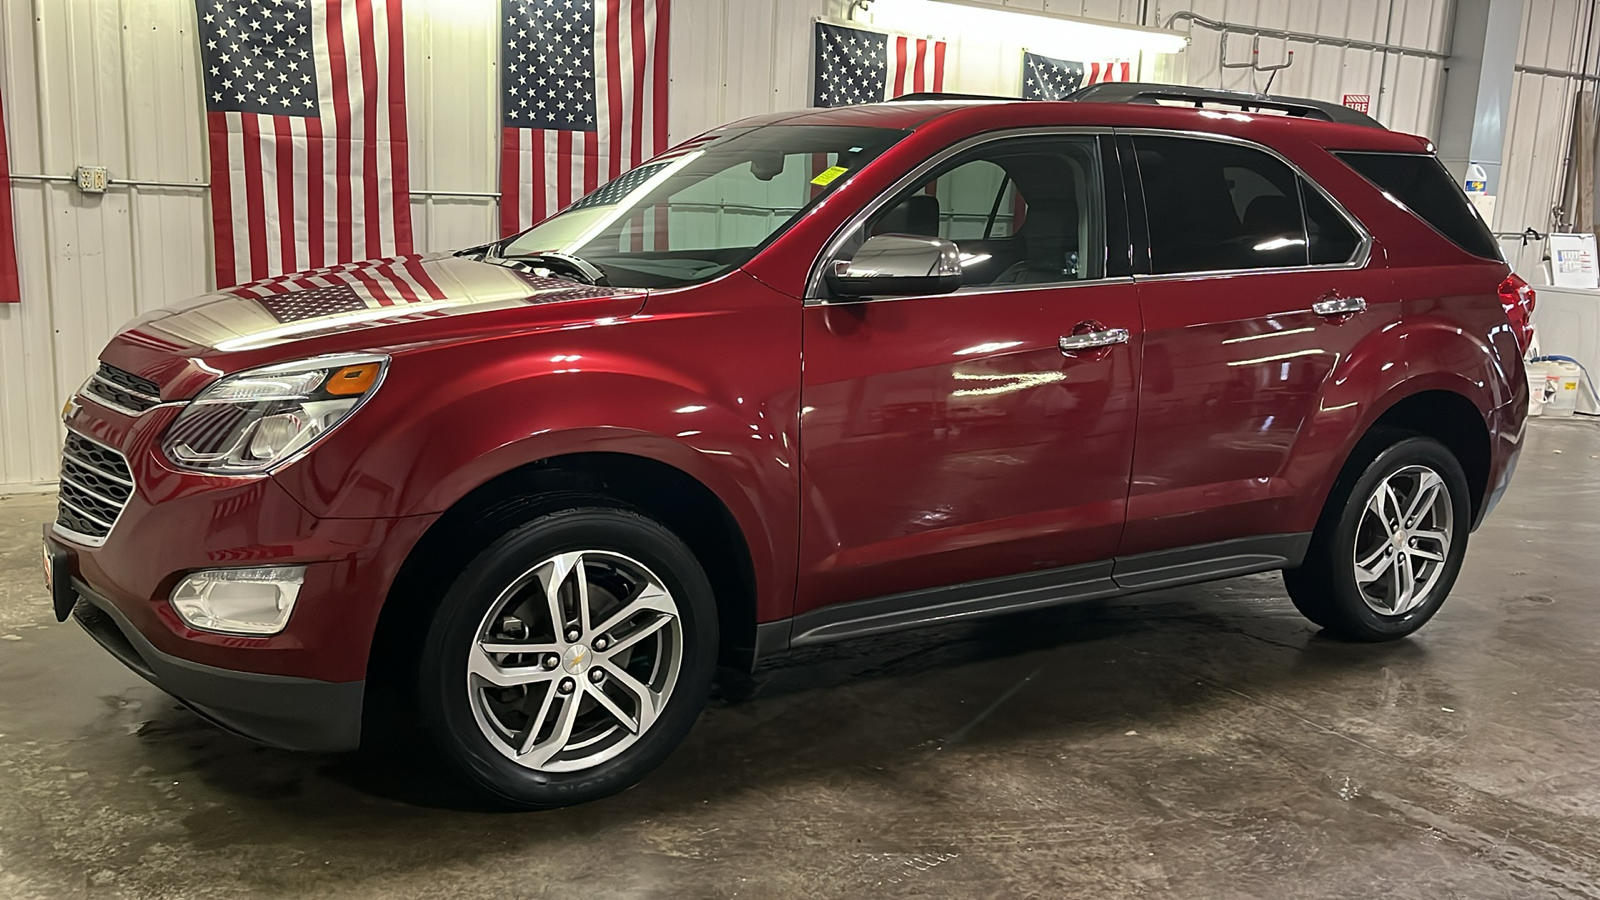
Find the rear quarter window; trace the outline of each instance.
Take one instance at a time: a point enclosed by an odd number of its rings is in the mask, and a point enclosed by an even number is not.
[[[1402,203],[1439,233],[1468,253],[1490,259],[1501,259],[1498,244],[1463,192],[1435,156],[1422,154],[1350,152],[1337,152],[1337,156],[1369,181]]]

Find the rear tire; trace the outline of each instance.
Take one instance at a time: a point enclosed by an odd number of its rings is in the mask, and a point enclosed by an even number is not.
[[[471,782],[504,805],[528,809],[552,808],[592,801],[630,788],[662,762],[687,734],[706,702],[717,657],[717,614],[712,590],[700,563],[683,541],[656,521],[623,509],[593,507],[562,510],[538,517],[500,537],[469,564],[444,596],[424,641],[418,672],[418,708],[424,727],[440,750]]]
[[[1437,612],[1454,584],[1464,557],[1472,512],[1468,483],[1458,459],[1442,444],[1432,438],[1389,434],[1385,440],[1363,442],[1330,496],[1301,567],[1283,572],[1291,601],[1303,615],[1338,638],[1371,642],[1394,640],[1415,632]]]

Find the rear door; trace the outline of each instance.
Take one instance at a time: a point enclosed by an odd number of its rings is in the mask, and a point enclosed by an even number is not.
[[[1297,521],[1296,497],[1338,462],[1321,449],[1296,444],[1307,422],[1317,413],[1329,378],[1366,335],[1397,321],[1400,310],[1368,237],[1355,220],[1286,160],[1262,147],[1231,139],[1141,133],[1118,137],[1137,160],[1137,184],[1148,219],[1148,276],[1138,276],[1144,332],[1143,374],[1127,528],[1118,556],[1309,530],[1312,523]]]
[[[956,155],[908,183],[861,226],[860,235],[907,229],[953,239],[961,249],[967,284],[955,294],[813,301],[804,308],[801,559],[796,613],[855,600],[1093,562],[1104,563],[1097,582],[1108,585],[1109,561],[1121,536],[1132,453],[1139,342],[1138,304],[1127,268],[1127,240],[1120,185],[1107,205],[1100,138],[1077,134],[993,139]],[[1061,338],[1087,331],[1122,329],[1120,343],[1064,353]],[[1107,218],[1121,257],[1107,270]]]

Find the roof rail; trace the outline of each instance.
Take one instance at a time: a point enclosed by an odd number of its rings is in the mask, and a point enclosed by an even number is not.
[[[1064,98],[1070,101],[1157,104],[1162,101],[1194,104],[1197,108],[1209,103],[1237,107],[1243,111],[1274,110],[1289,116],[1383,129],[1382,125],[1368,115],[1335,103],[1310,99],[1251,94],[1243,92],[1176,85],[1129,82],[1105,82],[1080,89]]]
[[[891,98],[884,102],[919,101],[947,101],[976,100],[1018,102],[1022,102],[1023,98],[1012,96],[991,95],[947,92],[914,92]]]

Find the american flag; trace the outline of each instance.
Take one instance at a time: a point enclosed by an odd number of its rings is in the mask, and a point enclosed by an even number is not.
[[[8,155],[3,103],[0,101],[0,303],[20,302],[21,297],[15,241]]]
[[[1105,82],[1132,80],[1132,62],[1127,60],[1115,60],[1086,63],[1064,60],[1024,51],[1022,71],[1022,95],[1024,99],[1047,100],[1059,100],[1084,86]]]
[[[1132,62],[1128,60],[1110,60],[1088,63],[1088,76],[1086,80],[1086,86],[1105,82],[1133,82]]]
[[[910,93],[943,90],[947,45],[945,41],[896,35],[818,22],[815,26],[815,45],[813,106],[832,107],[884,101]]]
[[[409,253],[412,248],[401,0],[196,0],[209,134],[212,207],[217,285],[228,286],[281,273],[362,259]]]
[[[501,233],[507,235],[525,230],[665,149],[667,144],[667,70],[668,0],[501,0],[502,70]]]

